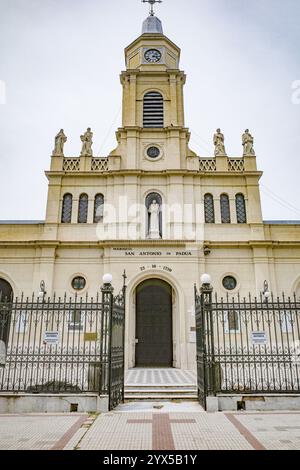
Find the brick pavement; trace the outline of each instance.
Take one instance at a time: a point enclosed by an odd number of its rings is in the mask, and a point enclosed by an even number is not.
[[[10,415],[0,415],[0,449],[24,449],[43,450],[54,449],[111,450],[249,450],[279,450],[300,449],[300,412],[253,412],[205,413],[198,404],[186,403],[141,403],[122,405],[115,411],[95,417],[84,414]]]

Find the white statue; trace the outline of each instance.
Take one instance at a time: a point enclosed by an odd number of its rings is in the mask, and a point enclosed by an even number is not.
[[[64,145],[67,141],[67,138],[65,134],[63,129],[61,129],[59,133],[56,135],[55,140],[55,147],[53,151],[53,156],[64,156]]]
[[[91,128],[88,128],[85,134],[80,137],[83,144],[82,145],[81,155],[84,156],[93,156],[92,146],[93,142],[92,140],[93,136],[93,133],[91,132]]]
[[[221,133],[221,129],[217,129],[216,133],[214,136],[215,154],[215,156],[227,156],[224,143],[224,134]]]
[[[160,239],[159,221],[160,217],[160,206],[155,199],[154,199],[151,204],[148,211],[150,215],[149,232],[149,238],[152,239]]]
[[[252,135],[250,134],[249,129],[246,129],[245,132],[242,137],[242,141],[244,149],[243,155],[246,156],[254,156],[255,154],[254,148],[253,147],[254,143],[254,139]]]

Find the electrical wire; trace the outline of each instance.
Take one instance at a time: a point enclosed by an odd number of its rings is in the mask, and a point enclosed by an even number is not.
[[[115,125],[117,120],[118,120],[121,110],[122,106],[120,106],[112,122],[110,127],[101,144],[99,150],[98,155],[100,155],[102,150],[105,145],[107,141],[110,136],[112,130]]]

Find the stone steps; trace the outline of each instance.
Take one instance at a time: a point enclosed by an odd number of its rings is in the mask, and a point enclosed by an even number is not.
[[[128,400],[165,399],[178,399],[197,400],[197,387],[189,384],[182,384],[178,385],[170,384],[163,384],[157,385],[151,384],[147,385],[143,384],[126,384],[125,389],[125,399]]]

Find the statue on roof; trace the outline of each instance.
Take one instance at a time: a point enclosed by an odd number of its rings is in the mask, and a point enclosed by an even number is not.
[[[224,143],[224,135],[225,134],[221,133],[221,129],[217,129],[215,136],[214,134],[214,139],[213,139],[215,147],[215,153],[214,151],[215,156],[227,156]]]
[[[93,134],[91,130],[91,128],[88,128],[86,132],[82,135],[80,136],[82,143],[81,157],[82,156],[93,156],[92,146],[93,142],[92,140],[93,136]]]
[[[253,147],[254,143],[254,139],[252,135],[250,134],[249,129],[246,129],[245,132],[242,137],[242,142],[244,149],[243,156],[255,156],[255,152]]]
[[[64,145],[67,141],[67,138],[65,134],[63,129],[61,129],[55,138],[55,147],[52,154],[54,156],[64,156]]]

